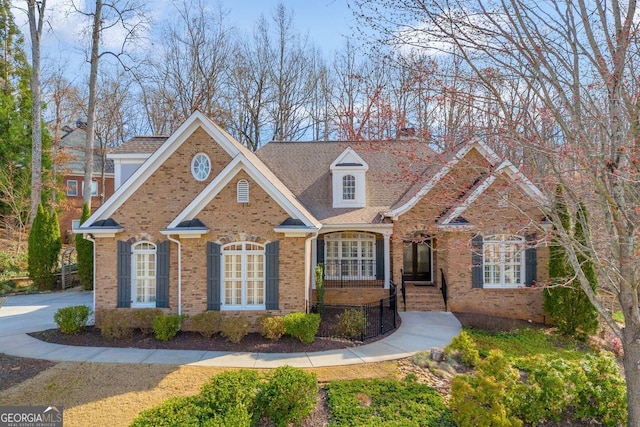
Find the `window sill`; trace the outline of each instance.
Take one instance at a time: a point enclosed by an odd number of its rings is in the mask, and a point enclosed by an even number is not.
[[[241,306],[239,305],[222,305],[221,307],[221,311],[265,311],[266,309],[266,305]]]

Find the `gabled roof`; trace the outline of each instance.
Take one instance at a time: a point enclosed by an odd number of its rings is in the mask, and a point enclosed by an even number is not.
[[[438,225],[450,225],[456,223],[458,218],[462,216],[467,209],[496,181],[498,177],[505,175],[521,189],[522,191],[539,204],[543,204],[545,200],[544,196],[537,187],[510,162],[506,159],[497,167],[493,173],[486,177],[466,195],[460,203],[450,209],[438,221]]]
[[[500,158],[485,143],[476,140],[466,143],[456,152],[451,152],[451,158],[448,160],[444,159],[444,165],[440,165],[435,167],[428,173],[423,174],[420,181],[414,184],[398,202],[389,210],[383,214],[388,217],[396,218],[410,210],[424,197],[474,148],[485,158],[490,165],[496,165],[500,162]]]
[[[380,213],[389,209],[434,163],[439,163],[440,154],[435,153],[426,143],[410,140],[390,140],[388,141],[342,141],[320,142],[269,142],[255,153],[282,181],[312,214],[325,225],[332,224],[375,224],[380,222]],[[367,175],[366,208],[333,208],[331,166],[337,159],[341,161],[341,156],[350,157],[351,153],[356,154],[368,167]],[[352,157],[349,161],[360,162],[356,158]]]
[[[130,139],[121,145],[112,149],[108,154],[108,158],[126,158],[132,155],[139,157],[141,156],[148,157],[159,148],[170,137],[165,135],[155,135],[153,136],[136,136]]]
[[[333,170],[337,168],[343,168],[363,170],[368,170],[368,164],[349,146],[334,160],[330,166],[330,169]]]
[[[304,221],[309,224],[316,224],[317,220],[299,203],[287,188],[254,154],[215,124],[200,112],[196,111],[141,165],[125,184],[116,191],[113,196],[92,215],[83,225],[90,225],[98,221],[110,218],[113,214],[149,177],[153,175],[162,164],[199,128],[203,129],[233,160],[195,200],[172,223],[174,227],[184,220],[194,219],[188,215],[196,212],[200,202],[208,197],[217,183],[229,178],[226,174],[231,173],[236,166],[241,165],[262,187],[267,187],[270,194],[275,195],[278,201],[285,204],[288,212],[295,213],[295,217]]]

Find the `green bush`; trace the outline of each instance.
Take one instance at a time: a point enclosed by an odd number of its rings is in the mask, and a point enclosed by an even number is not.
[[[200,333],[205,338],[209,339],[221,331],[221,323],[223,316],[220,311],[205,311],[187,319],[185,326],[185,330],[188,330]]]
[[[298,313],[290,313],[284,316],[284,321],[286,333],[291,336],[298,339],[304,343],[310,343],[314,342],[320,323],[320,315],[316,313]]]
[[[148,335],[154,331],[153,326],[153,322],[156,317],[163,315],[163,311],[158,308],[137,308],[127,312],[127,316],[130,320],[132,328],[133,327],[140,330],[143,334]]]
[[[260,377],[257,371],[249,370],[238,370],[234,371],[225,371],[213,377],[203,385],[200,393],[196,399],[199,405],[203,410],[207,417],[217,417],[221,419],[228,417],[238,420],[243,420],[250,421],[254,413],[254,402],[259,390],[261,384]],[[234,422],[227,425],[249,425],[244,422]]]
[[[325,305],[325,297],[324,274],[324,263],[320,263],[316,265],[315,274],[316,291],[317,307],[317,313],[321,315],[324,313]]]
[[[500,350],[492,350],[487,358],[479,363],[476,375],[458,375],[452,381],[450,405],[453,419],[458,426],[468,426],[491,427],[495,426],[508,427],[518,427],[522,425],[522,421],[513,415],[510,410],[510,403],[508,399],[508,393],[514,386],[518,374],[509,364]]]
[[[131,425],[131,427],[174,427],[178,426],[191,427],[197,427],[201,425],[204,418],[202,408],[199,406],[195,397],[172,397],[156,407],[141,412]]]
[[[86,325],[91,312],[90,308],[84,305],[77,305],[58,309],[54,315],[54,320],[62,333],[71,335],[78,334]]]
[[[124,339],[132,336],[135,329],[136,329],[131,320],[130,316],[127,315],[129,310],[115,309],[101,309],[96,311],[95,317],[97,321],[99,318],[99,327],[101,335],[108,339]]]
[[[458,354],[461,362],[470,367],[476,367],[480,361],[480,356],[475,343],[466,331],[463,330],[458,336],[454,337],[449,345],[445,348],[446,352],[450,355],[454,353]]]
[[[434,389],[428,385],[413,381],[403,381],[376,379],[372,380],[359,379],[348,381],[335,381],[327,384],[328,403],[332,421],[331,425],[340,426],[434,426],[443,427],[454,426],[450,412],[445,405],[443,397]]]
[[[260,334],[264,337],[271,340],[277,340],[281,338],[286,332],[285,328],[284,319],[282,316],[264,316],[260,321]]]
[[[572,379],[576,389],[576,397],[574,403],[576,416],[580,419],[587,420],[594,419],[607,426],[627,425],[627,417],[626,384],[613,357],[604,353],[599,355],[589,355],[580,364],[580,372],[574,375]]]
[[[248,334],[250,326],[249,320],[241,316],[235,317],[226,317],[222,319],[220,326],[221,331],[221,335],[226,338],[227,341],[234,343],[240,343],[243,338]]]
[[[78,268],[77,273],[81,286],[86,290],[93,290],[93,242],[90,241],[84,238],[82,234],[75,234],[75,246],[77,254],[77,258]],[[90,216],[91,214],[88,203],[84,203],[80,221],[82,225]]]
[[[153,318],[153,329],[155,338],[161,341],[167,341],[175,337],[180,329],[184,318],[182,315],[174,314],[165,315],[161,314]]]
[[[365,331],[366,317],[362,310],[356,309],[349,309],[338,315],[338,324],[337,328],[339,334],[345,337],[353,339],[362,337]]]
[[[53,272],[58,263],[58,258],[61,247],[61,240],[59,228],[58,218],[56,213],[51,214],[39,204],[37,213],[29,233],[28,242],[28,273],[34,284],[39,290],[49,290],[53,288],[54,282]]]
[[[313,373],[308,373],[296,368],[285,366],[276,369],[267,376],[268,382],[261,387],[256,399],[256,417],[263,415],[270,419],[276,426],[285,427],[292,421],[296,426],[306,417],[311,414],[316,406],[316,401],[318,390],[317,376]]]

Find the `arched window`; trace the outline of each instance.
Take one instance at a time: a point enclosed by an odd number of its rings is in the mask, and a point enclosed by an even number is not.
[[[356,190],[356,180],[354,175],[344,175],[343,178],[343,200],[355,200]]]
[[[237,242],[222,246],[222,275],[223,281],[222,292],[223,309],[265,309],[265,246],[251,242]]]
[[[240,203],[249,203],[249,185],[248,181],[244,180],[240,180],[237,184],[237,202]]]
[[[143,307],[155,307],[156,297],[156,245],[146,241],[142,241],[132,246],[132,271],[131,280],[133,301],[132,306]]]
[[[525,268],[524,264],[525,256],[525,242],[522,237],[511,235],[493,235],[484,238],[483,251],[483,263],[484,287],[516,287],[524,284],[525,278],[524,279]]]

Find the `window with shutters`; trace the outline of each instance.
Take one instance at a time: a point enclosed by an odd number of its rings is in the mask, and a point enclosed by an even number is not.
[[[156,245],[143,241],[132,246],[131,279],[131,287],[133,298],[132,307],[156,307]]]
[[[483,249],[483,275],[485,288],[498,287],[517,287],[523,285],[525,280],[525,244],[524,239],[518,236],[506,235],[493,235],[484,238]]]
[[[237,242],[222,246],[222,261],[221,265],[222,285],[222,309],[231,310],[240,310],[245,309],[256,310],[265,309],[265,249],[263,245],[250,242]]]
[[[249,185],[248,181],[244,180],[240,180],[237,184],[237,202],[240,203],[249,203]]]

